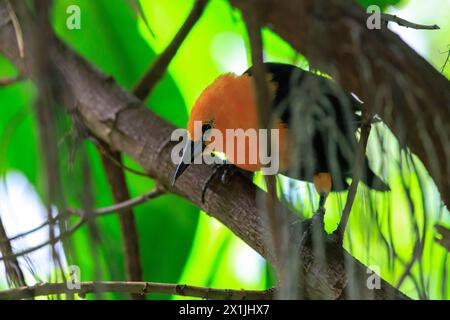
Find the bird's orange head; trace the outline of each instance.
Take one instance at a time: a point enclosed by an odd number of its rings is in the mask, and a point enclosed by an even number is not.
[[[202,92],[193,107],[190,116],[187,127],[190,137],[194,137],[194,122],[199,121],[204,125],[209,125],[225,134],[226,129],[258,129],[258,120],[257,109],[254,97],[254,92],[252,79],[247,74],[240,76],[229,73],[220,76]],[[222,152],[225,150],[217,150]]]
[[[192,108],[187,127],[189,138],[192,143],[191,147],[193,156],[196,156],[196,152],[202,152],[210,143],[214,142],[215,136],[210,140],[205,140],[202,145],[200,141],[205,130],[214,129],[220,131],[222,138],[222,143],[214,144],[214,151],[223,153],[227,156],[227,161],[242,169],[253,172],[262,168],[259,159],[258,141],[251,145],[246,135],[244,147],[238,145],[243,142],[235,136],[233,137],[227,135],[227,129],[246,131],[250,129],[257,133],[259,132],[258,111],[255,95],[253,80],[248,74],[238,75],[228,73],[220,76],[202,92]],[[186,165],[180,164],[175,176],[174,180],[186,169]],[[234,147],[234,152],[230,152],[228,144],[233,143]],[[202,128],[201,132],[195,130],[200,127]],[[257,155],[256,159],[250,155]],[[278,128],[284,129],[285,125]],[[228,141],[234,138],[234,142]]]
[[[252,171],[256,171],[260,169],[260,165],[258,161],[250,161],[249,157],[251,145],[247,139],[245,145],[242,149],[238,148],[239,139],[233,137],[235,147],[233,152],[226,148],[228,141],[232,137],[227,137],[227,129],[235,130],[240,128],[244,131],[250,129],[259,130],[257,107],[255,100],[253,81],[251,77],[246,74],[240,76],[228,73],[219,77],[210,85],[204,90],[197,100],[192,109],[188,123],[187,129],[191,138],[195,136],[194,125],[196,121],[211,128],[220,131],[223,137],[222,142],[214,146],[215,151],[224,153],[227,157],[228,161],[245,170]],[[242,152],[246,152],[243,156],[244,161],[236,161]],[[206,145],[214,141],[214,137],[210,141],[206,141]],[[253,151],[258,152],[257,148]]]

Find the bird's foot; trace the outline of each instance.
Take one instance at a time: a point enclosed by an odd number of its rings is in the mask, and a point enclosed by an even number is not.
[[[237,170],[237,167],[233,165],[226,162],[222,163],[213,165],[215,166],[212,173],[205,182],[202,189],[201,198],[202,203],[206,202],[205,201],[205,197],[206,191],[208,188],[211,182],[218,176],[220,176],[220,179],[223,184],[228,184],[231,180],[232,176],[234,175]]]

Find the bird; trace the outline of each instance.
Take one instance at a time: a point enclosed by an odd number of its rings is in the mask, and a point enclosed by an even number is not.
[[[324,212],[324,207],[327,196],[330,192],[339,192],[347,190],[349,186],[347,179],[352,177],[355,167],[357,144],[356,132],[361,124],[362,118],[361,114],[362,104],[356,97],[342,88],[333,80],[326,76],[299,68],[293,65],[273,62],[263,63],[268,92],[272,127],[279,130],[278,143],[279,173],[292,179],[313,183],[320,197],[318,212]],[[248,161],[251,146],[247,145],[239,151],[245,152],[241,162],[236,161],[238,154],[229,155],[225,147],[227,143],[226,129],[259,130],[258,111],[254,81],[254,67],[251,67],[241,75],[230,73],[222,74],[208,86],[204,90],[197,99],[191,111],[187,126],[189,140],[185,146],[183,154],[176,168],[172,183],[174,184],[196,157],[207,152],[224,152],[228,162],[245,172],[253,173],[262,169],[261,161]],[[364,156],[361,179],[369,188],[379,191],[389,191],[389,186],[370,169],[367,156]],[[209,141],[203,137],[214,128],[223,134],[224,140],[221,147],[212,150],[208,148]],[[195,137],[195,123],[201,124],[201,138]]]

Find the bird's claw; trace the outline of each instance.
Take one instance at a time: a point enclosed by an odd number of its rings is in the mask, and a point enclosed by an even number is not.
[[[201,196],[201,202],[205,204],[205,199],[206,191],[208,188],[210,184],[219,173],[220,175],[220,179],[223,184],[227,184],[230,182],[231,178],[235,172],[236,167],[235,166],[225,162],[223,163],[214,165],[213,173],[210,175],[203,186]]]

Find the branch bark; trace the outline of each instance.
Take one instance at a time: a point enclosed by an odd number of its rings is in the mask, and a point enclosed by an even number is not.
[[[212,172],[212,168],[206,165],[194,165],[182,175],[175,186],[171,187],[171,180],[175,167],[171,160],[171,147],[175,144],[169,140],[174,126],[154,114],[135,97],[118,86],[61,43],[56,41],[47,48],[47,53],[64,82],[63,93],[72,111],[77,113],[91,132],[115,149],[127,154],[141,165],[150,176],[158,180],[165,189],[188,199],[200,208],[220,221],[271,263],[275,263],[275,255],[272,249],[267,247],[265,239],[269,231],[262,219],[256,204],[256,193],[260,191],[247,179],[237,174],[226,186],[219,181],[210,184],[205,203],[201,201],[202,187]],[[380,289],[370,290],[367,286],[367,268],[341,248],[332,243],[326,243],[326,261],[315,259],[312,249],[305,245],[300,252],[292,252],[299,257],[304,276],[303,282],[306,298],[335,299],[343,296],[346,291],[351,289],[355,298],[368,299],[405,299],[404,295],[383,280]],[[21,59],[14,40],[14,30],[11,23],[0,22],[0,51],[12,61],[23,73],[28,75],[27,60]],[[301,235],[297,228],[301,224],[298,217],[282,210],[283,219],[291,225],[289,237],[294,247],[299,247]],[[0,1],[0,14],[5,6]]]
[[[443,201],[449,208],[450,200],[450,151],[450,127],[447,122],[450,117],[450,82],[418,54],[400,39],[398,35],[385,28],[381,30],[369,30],[366,25],[368,15],[352,1],[330,0],[266,0],[264,6],[259,6],[263,13],[264,23],[307,57],[312,67],[319,69],[330,74],[344,87],[358,95],[372,114],[378,114],[398,138],[402,145],[407,147],[421,159],[439,189]],[[229,0],[235,7],[244,11],[259,0]]]

